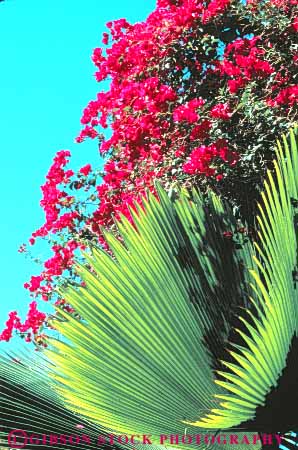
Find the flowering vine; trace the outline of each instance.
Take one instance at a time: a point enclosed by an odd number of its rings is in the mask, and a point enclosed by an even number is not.
[[[131,221],[131,209],[149,189],[153,193],[156,179],[168,190],[177,183],[187,188],[198,187],[204,191],[210,185],[243,211],[244,216],[253,207],[264,172],[270,164],[274,139],[297,119],[298,88],[297,77],[298,52],[297,45],[297,0],[248,0],[244,3],[239,0],[157,0],[156,8],[145,21],[132,25],[124,19],[109,22],[100,47],[94,50],[92,59],[96,67],[95,77],[98,82],[109,80],[109,89],[100,92],[84,109],[81,120],[83,127],[77,139],[79,143],[90,137],[98,141],[100,154],[106,161],[102,172],[88,164],[75,173],[68,167],[70,153],[64,150],[57,153],[43,185],[41,205],[45,213],[45,223],[33,233],[29,241],[32,246],[38,238],[47,239],[54,254],[44,262],[40,275],[31,277],[25,286],[33,297],[53,301],[58,308],[66,308],[71,313],[76,314],[56,293],[56,286],[63,282],[79,283],[73,264],[77,249],[84,249],[93,241],[107,247],[102,235],[102,227],[115,231],[114,220],[124,215]],[[12,312],[0,339],[9,341],[14,328],[25,335],[27,325],[22,328],[17,314]],[[31,327],[33,338],[40,335],[37,327],[47,318],[31,312],[36,319],[37,326]],[[23,245],[19,251],[27,251]]]

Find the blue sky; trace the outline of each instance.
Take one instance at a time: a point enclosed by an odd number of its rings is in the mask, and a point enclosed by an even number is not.
[[[73,156],[73,167],[76,169],[89,162],[100,164],[96,143],[91,141],[80,145],[74,143],[74,139],[80,128],[80,118],[82,110],[91,99],[95,97],[99,87],[93,76],[95,69],[90,59],[93,48],[99,46],[106,21],[123,17],[132,22],[143,20],[155,8],[155,0],[113,0],[108,2],[101,0],[7,0],[0,4],[0,51],[1,59],[0,82],[0,142],[1,174],[1,205],[2,219],[0,223],[1,248],[0,295],[0,329],[7,318],[8,311],[16,309],[24,316],[30,298],[22,285],[31,275],[38,272],[38,268],[17,251],[21,243],[26,242],[31,233],[43,223],[43,213],[39,205],[41,194],[40,189],[55,152],[61,149],[71,149]]]

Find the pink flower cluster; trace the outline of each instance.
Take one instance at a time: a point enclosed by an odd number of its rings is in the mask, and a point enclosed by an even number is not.
[[[58,188],[61,184],[66,185],[74,174],[73,170],[64,170],[64,167],[67,163],[71,152],[63,150],[57,153],[54,159],[54,161],[46,177],[47,181],[41,188],[43,193],[43,197],[40,203],[45,212],[46,222],[43,226],[32,234],[32,238],[47,236],[51,231],[56,232],[62,228],[69,227],[73,227],[74,221],[76,215],[71,213],[59,217],[59,214],[62,208],[71,204],[74,198]]]
[[[219,103],[217,104],[211,108],[210,114],[212,118],[218,119],[227,120],[231,118],[232,113],[228,104],[226,103]]]
[[[266,52],[263,48],[260,47],[262,40],[260,36],[256,36],[250,39],[246,38],[242,39],[237,39],[233,42],[227,45],[224,56],[225,56],[224,60],[218,65],[222,75],[226,75],[230,78],[228,82],[229,89],[232,94],[236,94],[239,90],[243,88],[250,82],[256,79],[260,80],[260,79],[269,77],[275,70],[269,62],[265,60]]]
[[[56,245],[52,246],[52,250],[54,254],[51,258],[47,259],[44,263],[44,269],[40,275],[31,277],[30,281],[24,284],[24,287],[32,293],[41,295],[43,300],[47,301],[50,293],[52,290],[52,283],[55,277],[62,275],[64,271],[71,268],[73,264],[74,256],[74,251],[79,247],[84,250],[84,245],[80,244],[74,240],[70,240],[64,245]]]
[[[8,321],[6,323],[6,328],[2,332],[0,336],[0,340],[9,341],[12,336],[13,330],[15,329],[22,333],[26,333],[26,341],[30,343],[32,334],[36,336],[38,332],[43,323],[46,318],[46,314],[37,310],[37,305],[36,301],[32,301],[29,306],[29,310],[25,322],[22,324],[18,316],[16,311],[10,312]]]
[[[216,172],[215,167],[212,167],[212,163],[218,158],[219,158],[233,166],[237,163],[239,156],[236,152],[230,151],[225,140],[220,140],[215,143],[211,145],[207,146],[203,145],[199,147],[194,148],[190,155],[189,160],[185,163],[183,167],[185,172],[192,175],[200,173],[204,173],[207,176],[213,176]],[[219,180],[223,177],[219,173],[217,176]]]
[[[273,99],[271,98],[267,100],[267,104],[270,106],[277,107],[281,106],[292,107],[296,104],[298,104],[298,85],[292,85],[294,86],[289,86],[284,88],[280,90],[277,96]]]
[[[176,107],[173,112],[173,118],[175,122],[180,122],[185,121],[191,124],[194,123],[198,122],[198,121],[200,117],[198,113],[197,114],[197,109],[203,105],[205,103],[203,99],[194,99],[180,106]]]

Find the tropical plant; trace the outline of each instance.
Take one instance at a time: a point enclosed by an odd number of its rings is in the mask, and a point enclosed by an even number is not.
[[[149,193],[135,211],[131,210],[133,225],[125,218],[116,223],[124,245],[110,233],[104,233],[113,256],[99,248],[92,247],[92,255],[84,254],[89,265],[78,265],[77,269],[86,286],[70,287],[60,294],[77,310],[82,320],[60,309],[61,318],[55,327],[66,337],[66,342],[51,339],[51,348],[47,352],[57,367],[52,374],[58,392],[72,410],[116,433],[136,433],[149,432],[153,435],[195,433],[211,430],[228,433],[230,429],[242,432],[281,433],[298,428],[298,419],[295,413],[297,402],[297,290],[298,164],[297,131],[296,127],[277,144],[274,171],[267,174],[257,219],[258,229],[252,245],[246,226],[236,221],[228,205],[212,192],[205,198],[198,192],[167,193],[157,185],[158,198]]]

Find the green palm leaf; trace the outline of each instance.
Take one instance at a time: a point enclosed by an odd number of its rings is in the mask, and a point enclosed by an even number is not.
[[[111,235],[105,236],[114,253],[116,260],[95,248],[89,261],[96,273],[92,273],[82,266],[79,270],[89,289],[68,290],[65,295],[88,323],[81,323],[72,319],[57,326],[75,346],[55,342],[54,346],[59,350],[52,358],[64,375],[55,377],[67,387],[60,390],[69,403],[88,417],[106,427],[125,433],[135,433],[145,429],[158,436],[163,429],[165,434],[175,431],[181,435],[185,428],[181,421],[197,417],[198,411],[205,411],[212,406],[212,394],[216,391],[209,357],[202,344],[204,330],[198,325],[203,318],[190,302],[189,295],[190,287],[195,291],[197,282],[193,267],[183,271],[177,258],[172,258],[173,252],[178,256],[183,238],[174,218],[174,211],[169,199],[163,198],[163,205],[151,196],[146,205],[146,213],[139,211],[139,217],[135,217],[138,232],[128,223],[121,224],[120,229],[128,250]],[[196,383],[198,377],[204,377],[205,383]]]
[[[67,321],[58,324],[58,328],[72,344],[52,341],[56,352],[49,355],[58,367],[55,379],[62,384],[58,390],[71,408],[105,427],[119,433],[141,433],[145,430],[156,436],[162,434],[185,434],[185,421],[192,421],[219,403],[213,396],[224,391],[214,383],[215,376],[212,368],[214,357],[226,341],[231,318],[237,311],[232,307],[247,304],[247,296],[242,293],[249,290],[244,271],[244,260],[252,261],[250,243],[237,250],[223,235],[224,230],[237,227],[232,215],[225,214],[220,200],[211,194],[206,204],[198,193],[191,201],[183,192],[174,204],[163,191],[159,189],[159,201],[152,196],[144,200],[145,212],[140,208],[134,219],[136,229],[125,220],[118,226],[125,243],[125,247],[110,234],[105,236],[116,258],[94,248],[91,256],[86,256],[93,270],[79,266],[79,272],[88,288],[68,289],[63,295],[85,319],[81,322],[63,313]],[[226,255],[226,260],[219,262],[222,255]],[[193,428],[191,433],[202,432]]]

